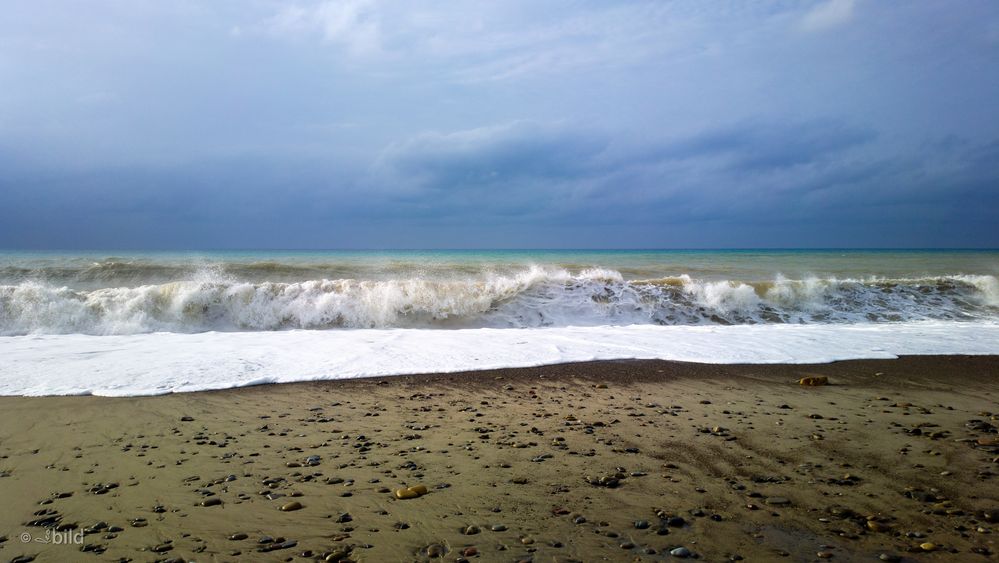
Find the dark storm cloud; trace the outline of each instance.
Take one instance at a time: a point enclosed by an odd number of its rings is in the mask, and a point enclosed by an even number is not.
[[[821,120],[803,123],[746,123],[696,136],[666,147],[662,154],[663,158],[702,158],[713,155],[730,156],[730,169],[746,172],[763,171],[790,167],[814,162],[873,140],[877,135],[873,131],[831,120]]]
[[[388,147],[382,157],[384,165],[388,166],[392,173],[413,178],[417,182],[434,189],[444,190],[495,184],[511,184],[523,180],[534,181],[548,179],[556,181],[578,178],[586,173],[595,159],[608,145],[604,135],[597,132],[528,122],[517,122],[507,125],[455,132],[447,134],[434,133],[424,134]]]
[[[761,2],[727,8],[698,1],[658,2],[449,3],[366,0],[136,3],[98,2],[84,5],[14,0],[0,25],[0,247],[217,247],[610,246],[999,246],[999,103],[999,9],[990,1],[968,1],[958,9],[940,3],[827,0],[799,3]]]
[[[706,190],[724,193],[761,176],[772,178],[783,174],[781,181],[792,189],[807,188],[817,166],[831,166],[836,157],[875,138],[874,133],[841,123],[819,121],[807,123],[777,124],[754,122],[636,146],[623,137],[615,140],[624,147],[612,146],[612,137],[606,132],[570,128],[562,125],[519,122],[508,125],[447,133],[424,134],[388,147],[377,163],[382,174],[373,184],[387,186],[402,199],[422,199],[432,195],[439,210],[455,200],[482,204],[484,212],[520,202],[551,205],[545,212],[556,216],[567,207],[601,202],[604,206],[589,210],[598,216],[619,202],[625,211],[633,205],[682,198],[704,200]],[[796,167],[814,167],[794,173]]]

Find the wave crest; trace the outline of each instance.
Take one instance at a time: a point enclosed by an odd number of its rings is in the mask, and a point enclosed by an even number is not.
[[[382,280],[322,279],[300,282],[243,282],[227,277],[224,273],[201,270],[187,281],[81,290],[35,281],[0,286],[0,335],[65,333],[122,334],[163,331],[178,332],[350,328],[423,328],[519,327],[644,324],[730,324],[868,322],[993,319],[999,317],[999,281],[993,276],[949,276],[912,279],[853,279],[813,278],[794,280],[778,276],[769,282],[703,281],[686,276],[627,281],[616,270],[590,269],[574,274],[559,268],[532,266],[513,273],[485,273],[445,279],[414,277]]]

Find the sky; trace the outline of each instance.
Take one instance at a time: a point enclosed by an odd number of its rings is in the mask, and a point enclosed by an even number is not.
[[[0,249],[627,248],[812,247],[999,247],[999,3],[992,0],[653,1],[435,1],[105,0],[6,0],[0,8]]]

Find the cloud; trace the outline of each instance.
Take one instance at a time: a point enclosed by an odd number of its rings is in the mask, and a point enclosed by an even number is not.
[[[382,188],[415,192],[434,192],[443,197],[455,196],[467,199],[469,192],[493,189],[508,193],[545,182],[550,186],[588,174],[607,146],[607,137],[599,132],[563,124],[518,121],[510,123],[446,133],[428,132],[389,145],[381,154],[376,164]]]
[[[849,183],[872,173],[856,155],[877,138],[876,132],[841,121],[827,119],[787,123],[751,121],[694,133],[636,143],[625,134],[567,124],[523,121],[452,132],[428,132],[390,144],[379,156],[370,175],[360,181],[364,192],[376,198],[378,206],[441,218],[468,214],[488,223],[517,212],[520,220],[575,221],[591,223],[668,220],[687,222],[712,217],[732,217],[786,204],[780,200],[812,192],[833,183]]]
[[[750,120],[656,143],[644,158],[654,160],[701,160],[710,158],[718,165],[744,173],[776,170],[813,163],[866,143],[876,138],[876,132],[844,121],[829,119],[815,119],[806,121],[779,122]]]
[[[820,31],[836,27],[844,24],[852,19],[855,5],[855,0],[823,0],[807,13],[800,21],[801,28],[806,31]]]
[[[274,35],[290,38],[314,36],[344,47],[350,54],[382,63],[393,62],[405,70],[407,61],[441,72],[456,82],[470,83],[510,81],[526,76],[565,73],[583,69],[616,68],[701,54],[711,49],[692,35],[708,24],[734,32],[748,26],[738,18],[742,15],[758,20],[766,17],[750,9],[738,9],[714,14],[695,3],[628,2],[620,4],[599,3],[541,4],[514,0],[508,3],[478,2],[429,2],[412,4],[374,0],[321,1],[284,6],[265,20],[261,28]]]
[[[382,38],[378,7],[375,0],[325,0],[308,6],[295,4],[283,7],[265,23],[265,28],[270,32],[279,34],[318,33],[325,41],[342,45],[353,55],[370,55],[382,51]]]
[[[125,238],[137,245],[238,246],[271,245],[279,232],[284,246],[344,246],[342,235],[359,232],[352,244],[420,245],[483,246],[514,232],[524,246],[601,244],[612,235],[618,245],[772,244],[772,238],[754,238],[752,225],[793,225],[796,233],[836,233],[845,225],[863,225],[867,244],[904,240],[919,228],[947,244],[999,244],[989,213],[999,216],[994,142],[999,136],[999,62],[994,8],[988,0],[967,1],[959,11],[941,2],[759,2],[528,0],[493,2],[315,0],[157,3],[96,0],[85,8],[38,0],[12,3],[0,25],[0,247],[58,244],[101,246]],[[670,238],[680,224],[688,228],[682,238]],[[812,245],[820,238],[793,238]]]
[[[167,171],[147,168],[97,170],[84,174],[43,174],[11,159],[0,163],[10,173],[0,180],[0,209],[17,209],[0,228],[0,239],[23,246],[103,246],[125,237],[138,246],[204,246],[204,236],[221,246],[299,247],[362,246],[698,246],[811,245],[846,244],[905,243],[904,234],[962,232],[964,246],[996,244],[986,226],[999,211],[999,174],[994,167],[999,141],[980,143],[950,136],[905,152],[884,152],[877,133],[844,121],[827,119],[796,122],[749,121],[659,140],[636,142],[627,134],[561,122],[518,121],[471,129],[418,134],[387,145],[366,171],[360,163],[298,160],[292,171],[283,157],[212,161]],[[848,227],[862,230],[865,238],[837,239]],[[783,229],[799,234],[793,239],[766,238]]]
[[[589,208],[602,207],[605,220],[655,222],[661,220],[688,222],[715,219],[739,220],[766,215],[777,209],[785,209],[784,214],[801,214],[801,197],[822,187],[868,177],[873,171],[866,167],[865,151],[878,136],[875,132],[843,121],[821,119],[796,122],[780,122],[752,120],[657,141],[644,146],[629,146],[614,158],[607,159],[602,171],[601,188],[593,191]]]
[[[427,43],[428,52],[434,55],[467,60],[470,64],[462,65],[455,75],[460,80],[474,83],[511,80],[530,75],[567,73],[575,70],[623,67],[666,58],[692,49],[683,41],[693,15],[662,4],[637,3],[628,5],[597,5],[569,13],[543,14],[535,20],[509,22],[495,29],[483,30],[463,30],[455,21],[456,32],[435,33],[433,42]],[[695,45],[692,50],[699,51],[700,47]]]

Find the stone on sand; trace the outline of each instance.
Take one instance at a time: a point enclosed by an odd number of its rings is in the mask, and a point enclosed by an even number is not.
[[[828,378],[825,376],[811,376],[799,379],[799,385],[806,386],[822,386],[828,384]]]

